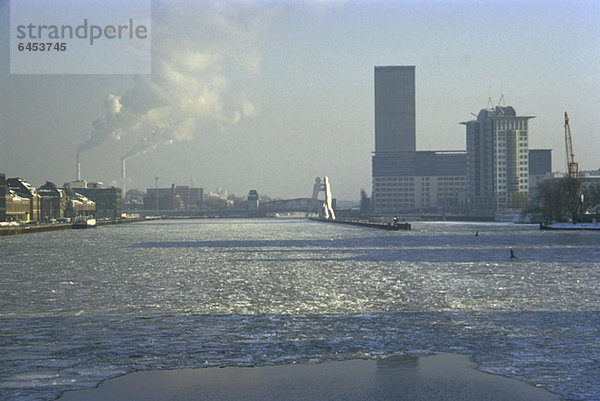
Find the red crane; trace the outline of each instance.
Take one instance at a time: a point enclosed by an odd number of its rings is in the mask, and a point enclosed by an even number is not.
[[[565,139],[567,159],[567,169],[568,173],[567,184],[567,189],[569,194],[567,200],[567,207],[571,215],[573,222],[579,221],[584,208],[579,179],[578,174],[578,163],[575,162],[573,149],[571,132],[569,122],[569,118],[567,112],[565,112]]]
[[[569,118],[567,112],[564,113],[565,121],[564,127],[565,129],[565,140],[566,146],[567,164],[568,178],[571,179],[578,180],[578,163],[575,162],[573,149],[571,132],[569,122]]]

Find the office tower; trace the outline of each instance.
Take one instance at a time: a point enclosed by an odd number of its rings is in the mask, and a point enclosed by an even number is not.
[[[481,109],[476,120],[460,123],[466,125],[467,149],[467,201],[470,214],[476,216],[493,216],[498,212],[524,207],[527,201],[528,189],[528,120],[535,117],[529,116],[517,116],[513,107],[505,107],[498,106],[491,108]]]
[[[466,156],[464,151],[416,151],[415,138],[415,66],[383,66],[375,68],[375,150],[372,160],[372,204],[374,213],[397,214],[420,212],[429,213],[461,212],[466,202]]]
[[[551,154],[552,150],[550,149],[529,149],[529,175],[543,176],[544,175],[551,172],[551,162],[552,158]]]
[[[547,174],[551,174],[551,161],[552,157],[551,155],[552,149],[529,149],[529,183],[528,181],[529,188],[529,198],[536,196],[537,188],[540,182],[547,178]]]
[[[375,154],[385,153],[415,152],[416,148],[415,143],[415,66],[381,66],[375,68],[374,84],[375,116]]]
[[[6,221],[6,202],[7,188],[5,180],[5,174],[1,173],[0,174],[0,222],[2,222]]]
[[[379,213],[399,214],[419,212],[424,213],[442,213],[449,212],[460,213],[464,208],[466,201],[466,156],[464,151],[419,151],[399,155],[376,155],[372,157],[373,184],[372,201],[374,212]]]

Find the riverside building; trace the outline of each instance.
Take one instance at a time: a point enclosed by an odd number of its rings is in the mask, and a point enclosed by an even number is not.
[[[415,66],[382,66],[374,68],[374,91],[375,97],[374,101],[375,125],[375,153],[379,155],[390,153],[415,152],[416,148],[415,119]]]
[[[416,151],[415,102],[415,66],[383,66],[374,68],[375,151],[372,157],[372,212],[389,214],[462,212],[466,203],[466,155],[464,151]]]
[[[529,188],[528,122],[534,116],[518,116],[513,107],[496,106],[491,108],[482,109],[475,120],[460,123],[466,126],[467,152],[467,203],[469,214],[473,216],[486,217],[492,217],[501,212],[509,212],[526,206]]]
[[[188,210],[193,209],[198,209],[202,206],[203,196],[203,188],[199,188],[186,186],[177,186],[173,183],[170,188],[148,188],[146,195],[144,198],[144,209],[149,210],[173,210],[184,209]]]
[[[6,182],[8,190],[12,190],[19,198],[29,199],[29,210],[21,219],[25,221],[38,221],[40,217],[40,207],[41,199],[35,187],[26,181],[20,178],[8,178]]]
[[[45,184],[38,188],[38,193],[41,199],[40,204],[40,220],[45,221],[64,218],[67,200],[67,196],[64,190],[56,186],[54,183],[47,181]]]
[[[82,181],[73,181],[68,184],[68,188],[72,189],[86,198],[92,200],[95,204],[95,217],[100,218],[106,218],[115,219],[121,217],[122,207],[122,192],[121,188],[113,187],[105,187],[102,182],[92,182]]]
[[[552,162],[551,149],[529,149],[529,178],[529,198],[532,198],[536,193],[538,184],[545,179],[546,175],[552,172]]]
[[[31,221],[31,199],[26,197],[19,196],[13,189],[7,188],[7,192],[5,197],[6,207],[6,221],[14,221],[27,222]]]
[[[466,195],[466,181],[465,168],[466,156],[464,151],[420,151],[406,154],[401,157],[394,155],[374,156],[372,160],[373,164],[373,205],[376,212],[397,214],[419,212],[428,213],[459,212],[465,207]]]

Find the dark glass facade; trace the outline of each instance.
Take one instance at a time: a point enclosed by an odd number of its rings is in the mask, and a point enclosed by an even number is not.
[[[381,66],[375,67],[374,88],[375,136],[375,152],[378,154],[392,152],[412,152],[416,151],[415,138],[415,66]]]
[[[550,149],[529,149],[529,175],[541,176],[551,172],[552,170],[551,154],[552,150]]]
[[[0,174],[0,221],[6,221],[6,195],[7,191],[5,178],[5,174],[1,173]]]

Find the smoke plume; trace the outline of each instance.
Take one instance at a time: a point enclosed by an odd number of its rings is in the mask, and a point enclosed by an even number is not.
[[[78,147],[78,153],[87,151],[108,141],[118,142],[123,152],[123,158],[135,157],[165,145],[192,140],[203,135],[223,132],[243,119],[255,115],[255,107],[247,94],[253,77],[260,72],[260,59],[257,43],[269,25],[276,9],[237,3],[231,6],[199,2],[177,2],[168,4],[160,3],[153,7],[152,37],[152,75],[136,76],[133,86],[121,96],[112,94],[106,98],[104,115],[93,123],[89,138]]]
[[[101,118],[93,122],[90,137],[77,148],[77,154],[91,149],[102,144],[109,136],[117,140],[121,137],[119,133],[123,125],[123,114],[121,114],[122,105],[120,102],[120,97],[111,94],[106,97],[104,104],[105,108],[105,115]]]

